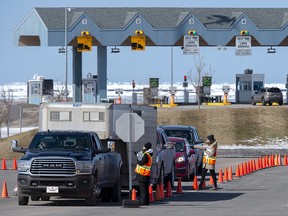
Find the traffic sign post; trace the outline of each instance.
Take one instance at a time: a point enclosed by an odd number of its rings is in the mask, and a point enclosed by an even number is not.
[[[240,35],[242,36],[236,36],[236,42],[235,55],[238,56],[250,56],[252,55],[251,42],[251,36],[247,35],[249,36],[244,36]]]
[[[158,88],[159,86],[159,78],[149,78],[149,87],[152,88]]]
[[[199,36],[197,35],[186,35],[184,36],[183,53],[184,55],[197,54],[199,53]]]
[[[132,152],[131,143],[133,142],[137,142],[140,137],[144,134],[145,130],[145,125],[144,121],[138,114],[134,113],[124,113],[116,120],[115,124],[116,128],[116,133],[124,142],[128,142],[128,148],[129,178],[129,190],[131,194],[132,188]]]

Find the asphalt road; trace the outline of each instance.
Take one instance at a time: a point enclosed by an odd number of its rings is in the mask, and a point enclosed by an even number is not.
[[[211,215],[216,216],[235,215],[257,215],[262,216],[287,215],[288,207],[288,203],[287,194],[288,190],[287,186],[288,178],[288,166],[278,166],[258,171],[226,183],[219,184],[220,189],[217,191],[204,190],[198,191],[192,190],[193,182],[182,182],[183,194],[176,194],[177,185],[173,191],[173,196],[154,203],[148,206],[137,208],[123,208],[121,202],[117,203],[108,203],[100,202],[96,207],[85,206],[84,200],[73,200],[53,199],[47,203],[42,201],[36,202],[29,201],[29,206],[18,206],[17,201],[17,197],[13,195],[13,190],[16,184],[16,179],[17,171],[11,170],[0,170],[0,179],[1,189],[3,190],[2,186],[4,179],[7,183],[9,198],[0,198],[0,203],[1,215],[18,216],[64,215],[115,215],[119,216],[140,215],[172,215],[174,216],[178,214],[185,215]],[[219,158],[217,162],[217,169],[233,166],[234,168],[237,164],[251,160],[251,158]],[[7,161],[7,168],[12,168],[12,161]],[[127,194],[123,194],[123,198],[127,198]]]

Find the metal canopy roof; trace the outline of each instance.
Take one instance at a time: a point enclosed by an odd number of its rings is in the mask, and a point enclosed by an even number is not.
[[[241,30],[248,30],[252,38],[252,46],[288,46],[288,30],[287,26],[288,20],[288,8],[72,8],[67,13],[68,17],[67,21],[68,27],[68,44],[72,46],[76,46],[76,37],[79,36],[81,31],[89,31],[93,38],[93,46],[130,46],[130,37],[134,34],[135,30],[143,30],[146,36],[146,46],[183,46],[183,36],[187,34],[189,30],[196,30],[200,38],[200,46],[215,46],[220,45],[231,46],[235,46],[235,38]],[[64,46],[65,30],[65,12],[66,8],[34,8],[13,31],[13,37],[15,45],[22,46]]]

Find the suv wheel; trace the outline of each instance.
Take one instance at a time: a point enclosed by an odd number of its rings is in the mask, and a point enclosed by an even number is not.
[[[283,101],[279,101],[279,105],[282,106],[283,105]]]
[[[251,99],[251,103],[254,107],[256,105],[256,101],[255,103],[254,98]]]

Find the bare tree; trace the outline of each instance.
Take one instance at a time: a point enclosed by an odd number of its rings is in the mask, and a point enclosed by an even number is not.
[[[7,128],[7,136],[9,137],[10,118],[10,114],[11,106],[13,102],[13,90],[9,88],[4,88],[4,86],[3,85],[0,91],[0,99],[2,107],[1,126],[5,121]]]
[[[206,64],[204,55],[203,55],[198,54],[193,56],[194,60],[195,67],[195,71],[194,74],[192,70],[191,69],[187,77],[195,89],[197,101],[198,101],[198,109],[200,109],[201,102],[202,100],[201,99],[204,94],[203,93],[203,77],[206,76],[212,76],[214,72],[213,70],[212,72],[211,64],[208,71],[206,70],[207,64]]]
[[[54,87],[54,92],[53,96],[52,101],[60,102],[65,101],[65,94],[66,96],[65,90],[65,86],[63,85],[58,85],[58,87],[57,85],[55,89]],[[70,92],[67,88],[67,96],[69,96]]]

